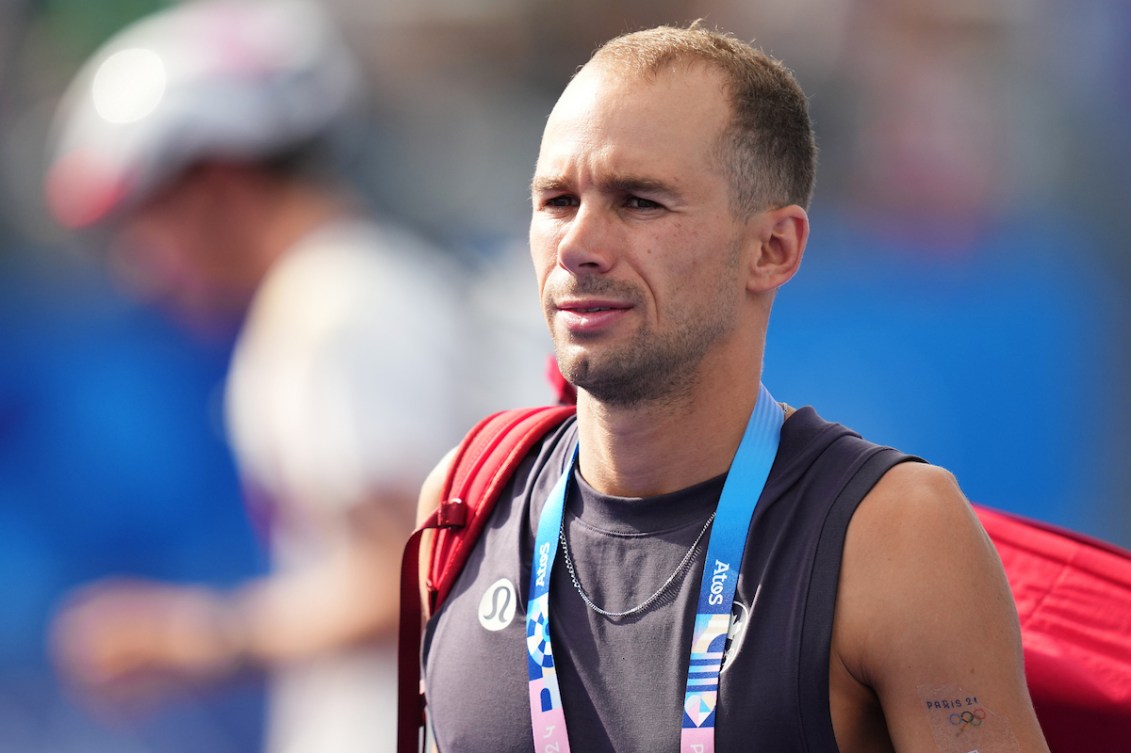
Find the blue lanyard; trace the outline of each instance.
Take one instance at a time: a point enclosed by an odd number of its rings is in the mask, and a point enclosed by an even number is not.
[[[751,519],[777,452],[784,412],[762,384],[758,398],[723,488],[709,540],[695,619],[681,725],[681,753],[713,753],[714,734],[719,676],[737,581]],[[562,523],[567,488],[578,456],[576,446],[570,462],[550,493],[538,521],[531,571],[526,622],[532,735],[538,753],[569,753],[569,746],[550,634],[549,599],[550,574],[557,552],[558,533]]]

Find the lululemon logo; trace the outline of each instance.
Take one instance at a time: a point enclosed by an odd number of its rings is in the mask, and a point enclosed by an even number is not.
[[[484,593],[479,604],[478,616],[480,624],[489,631],[498,631],[507,627],[512,621],[515,615],[517,606],[517,596],[515,587],[507,578],[501,578],[489,586]]]

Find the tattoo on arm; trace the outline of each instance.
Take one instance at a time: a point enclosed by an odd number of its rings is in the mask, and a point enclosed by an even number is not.
[[[1008,718],[995,712],[980,700],[976,694],[957,686],[919,687],[919,698],[936,743],[939,753],[1018,753],[1019,748]]]

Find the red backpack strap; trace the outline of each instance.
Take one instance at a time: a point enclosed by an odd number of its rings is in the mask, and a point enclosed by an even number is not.
[[[424,609],[421,598],[420,569],[422,547],[425,531],[436,530],[430,554],[427,581],[428,613],[432,614],[440,607],[471,552],[500,494],[523,459],[537,443],[575,411],[574,406],[545,406],[504,411],[487,417],[472,428],[459,445],[447,475],[438,508],[417,528],[407,542],[402,556],[398,653],[398,753],[412,753],[421,749],[425,702],[421,689],[420,659]]]
[[[451,467],[437,513],[439,529],[432,552],[428,578],[429,614],[434,613],[444,601],[476,542],[503,488],[532,447],[574,412],[573,406],[548,406],[500,412],[486,419],[467,437]]]

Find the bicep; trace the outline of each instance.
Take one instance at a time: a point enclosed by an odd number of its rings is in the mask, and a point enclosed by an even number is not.
[[[951,476],[938,468],[905,463],[888,474],[861,505],[850,526],[846,543],[835,630],[835,645],[850,674],[873,691],[880,704],[895,750],[903,752],[980,753],[1046,751],[1025,685],[1020,633],[1011,593],[996,551]]]

